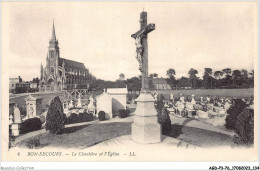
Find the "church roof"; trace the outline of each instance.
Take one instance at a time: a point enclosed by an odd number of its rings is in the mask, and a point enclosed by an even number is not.
[[[163,84],[168,82],[163,78],[155,78],[151,80],[153,81],[152,82],[155,84]]]
[[[65,66],[66,68],[70,68],[81,69],[86,69],[83,63],[74,61],[73,60],[69,60],[64,58],[59,58],[59,66],[62,66],[64,60]]]

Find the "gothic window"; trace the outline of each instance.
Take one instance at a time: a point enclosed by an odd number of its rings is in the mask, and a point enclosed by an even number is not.
[[[54,69],[55,68],[51,67],[51,73],[54,74]]]

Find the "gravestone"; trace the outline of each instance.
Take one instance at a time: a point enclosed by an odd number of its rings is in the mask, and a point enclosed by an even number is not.
[[[20,132],[20,124],[22,123],[20,111],[18,107],[17,106],[16,104],[14,107],[14,118],[13,116],[14,121],[11,125],[12,135],[14,136],[18,136]]]
[[[195,97],[195,95],[194,94],[190,95],[192,96],[191,104],[196,104]]]
[[[94,115],[97,113],[95,113],[96,109],[96,108],[94,104],[94,98],[91,96],[90,95],[89,101],[90,101],[88,105],[88,111],[86,112],[91,113]]]
[[[155,99],[154,99],[149,90],[148,67],[148,45],[147,43],[148,33],[155,29],[155,24],[147,24],[147,12],[140,12],[140,30],[134,34],[130,36],[135,39],[136,51],[136,58],[139,64],[139,69],[142,75],[142,87],[141,92],[138,98],[136,99],[137,105],[134,118],[134,122],[132,125],[132,140],[138,143],[157,143],[161,142],[161,125],[157,121],[157,112],[154,106]]]
[[[81,96],[80,94],[79,96],[77,104],[77,107],[80,108],[82,107]]]
[[[70,100],[69,107],[69,109],[74,107],[73,102],[73,100]]]
[[[40,117],[39,116],[41,115],[42,111],[42,99],[44,98],[39,97],[35,97],[31,96],[31,93],[26,99],[25,97],[26,105],[26,110],[27,114],[26,118]]]
[[[172,92],[170,94],[170,100],[173,101],[174,101],[174,96]]]
[[[14,110],[14,123],[22,123],[20,110],[19,109],[17,106],[18,105],[15,105]]]
[[[206,102],[209,103],[210,103],[210,97],[208,95],[206,98]]]
[[[200,98],[200,102],[203,102],[203,97],[201,96]]]

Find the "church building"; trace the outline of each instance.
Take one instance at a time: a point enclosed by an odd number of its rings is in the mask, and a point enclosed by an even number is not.
[[[41,63],[40,79],[40,83],[39,88],[42,91],[57,91],[68,90],[73,89],[88,88],[90,77],[88,69],[85,67],[83,63],[70,60],[62,58],[60,56],[59,44],[58,39],[56,39],[54,23],[53,22],[52,36],[50,40],[49,39],[49,44],[48,51],[46,59],[46,66],[44,69]]]

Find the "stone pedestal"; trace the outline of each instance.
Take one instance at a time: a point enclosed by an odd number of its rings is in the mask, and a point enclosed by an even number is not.
[[[139,97],[136,99],[137,103],[137,105],[134,118],[134,122],[132,125],[132,140],[138,143],[143,143],[141,144],[148,143],[157,143],[161,142],[161,125],[158,123],[157,118],[157,112],[154,106],[155,99],[154,101],[154,99],[150,93],[141,93]]]
[[[20,132],[20,123],[12,123],[11,125],[12,135],[14,136],[18,136]]]

